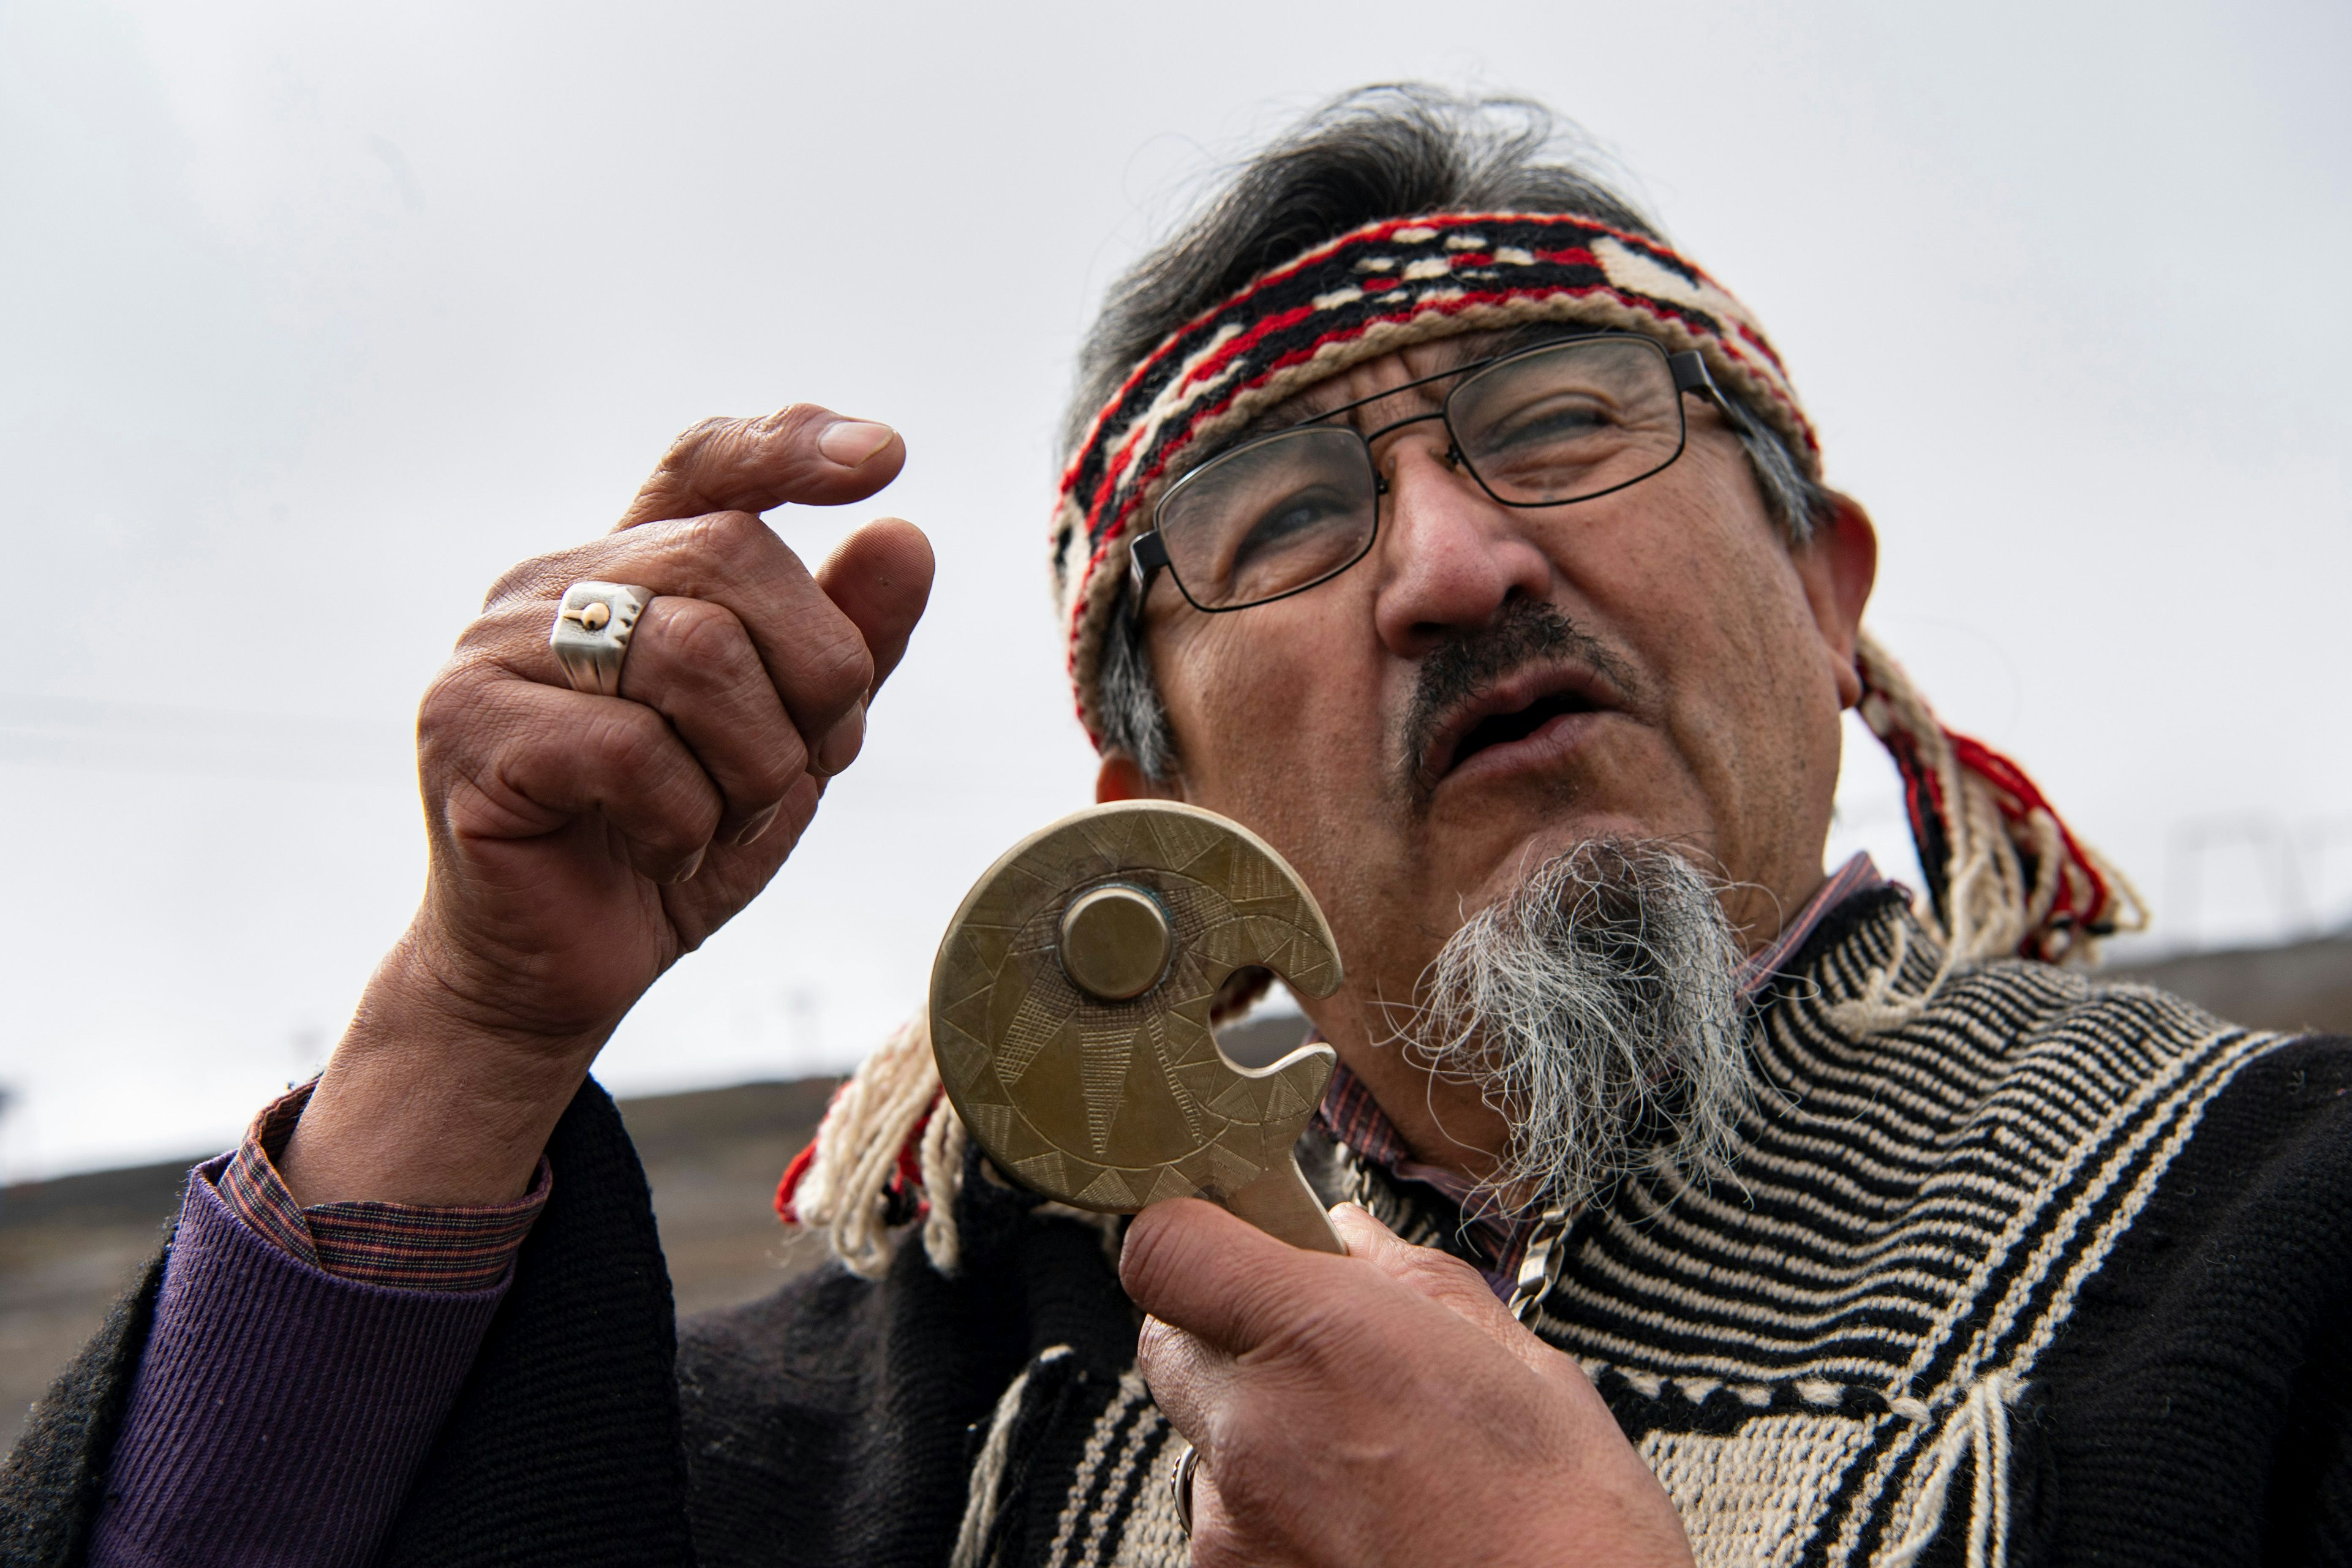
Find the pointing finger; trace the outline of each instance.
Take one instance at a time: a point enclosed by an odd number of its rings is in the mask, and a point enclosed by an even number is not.
[[[815,405],[799,404],[757,418],[714,418],[691,427],[677,438],[622,518],[618,528],[723,511],[762,512],[786,503],[834,505],[860,500],[896,479],[906,458],[903,440],[887,425],[842,416]]]

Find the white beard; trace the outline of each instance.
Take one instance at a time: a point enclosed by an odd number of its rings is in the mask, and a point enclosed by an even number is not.
[[[1515,1216],[1552,1205],[1579,1208],[1617,1179],[1654,1162],[1694,1171],[1724,1152],[1756,1090],[1745,1039],[1748,1008],[1737,981],[1742,952],[1708,880],[1673,852],[1646,844],[1600,838],[1538,867],[1511,895],[1471,919],[1445,945],[1425,976],[1408,1054],[1443,1078],[1475,1084],[1512,1129],[1507,1151],[1477,1195],[1495,1209]]]

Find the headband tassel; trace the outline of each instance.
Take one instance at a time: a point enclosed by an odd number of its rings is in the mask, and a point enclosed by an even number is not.
[[[1865,634],[1857,647],[1857,663],[1864,689],[1860,715],[1893,757],[1904,782],[1906,808],[1928,889],[1930,915],[1952,964],[2015,956],[2053,963],[2095,963],[2099,938],[2147,929],[2146,903],[2117,867],[2075,837],[2031,778],[2011,760],[1986,744],[1942,726],[1899,665]]]

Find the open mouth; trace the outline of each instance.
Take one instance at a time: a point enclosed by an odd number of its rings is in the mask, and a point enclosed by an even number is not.
[[[1434,728],[1419,769],[1420,786],[1426,791],[1480,755],[1534,739],[1563,720],[1614,710],[1619,706],[1608,680],[1591,668],[1553,667],[1496,683],[1462,704]]]
[[[1547,694],[1515,710],[1489,715],[1472,726],[1456,745],[1446,771],[1457,768],[1481,751],[1528,738],[1555,718],[1566,714],[1599,711],[1599,705],[1580,691],[1562,691]]]

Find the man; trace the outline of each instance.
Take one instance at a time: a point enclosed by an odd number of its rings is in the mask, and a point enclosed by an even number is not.
[[[1118,286],[1086,348],[1054,548],[1080,716],[1102,747],[1101,797],[1178,797],[1244,821],[1291,860],[1327,910],[1350,976],[1311,1016],[1342,1060],[1313,1142],[1350,1257],[1300,1253],[1193,1199],[1111,1226],[1023,1194],[970,1148],[912,1028],[850,1081],[778,1202],[833,1237],[843,1263],[673,1333],[642,1177],[588,1066],[643,988],[764,886],[859,745],[872,693],[905,651],[931,574],[919,533],[878,522],[811,574],[756,514],[872,494],[902,460],[891,430],[807,407],[689,432],[608,537],[509,573],[424,702],[419,742],[433,850],[427,897],[320,1081],[267,1110],[240,1151],[199,1169],[172,1250],[44,1405],[8,1473],[6,1528],[21,1561],[359,1563],[1538,1563],[2342,1561],[2352,1549],[2351,1064],[2342,1042],[2249,1035],[2148,990],[2095,986],[2055,965],[2134,915],[2128,891],[2004,758],[1945,730],[1859,630],[1875,547],[1860,506],[1822,486],[1811,429],[1769,341],[1738,304],[1511,109],[1396,90],[1346,100],[1270,149]],[[1904,767],[1929,889],[1922,909],[1862,863],[1823,873],[1842,708],[1858,705]],[[604,655],[561,663],[549,627]]]

